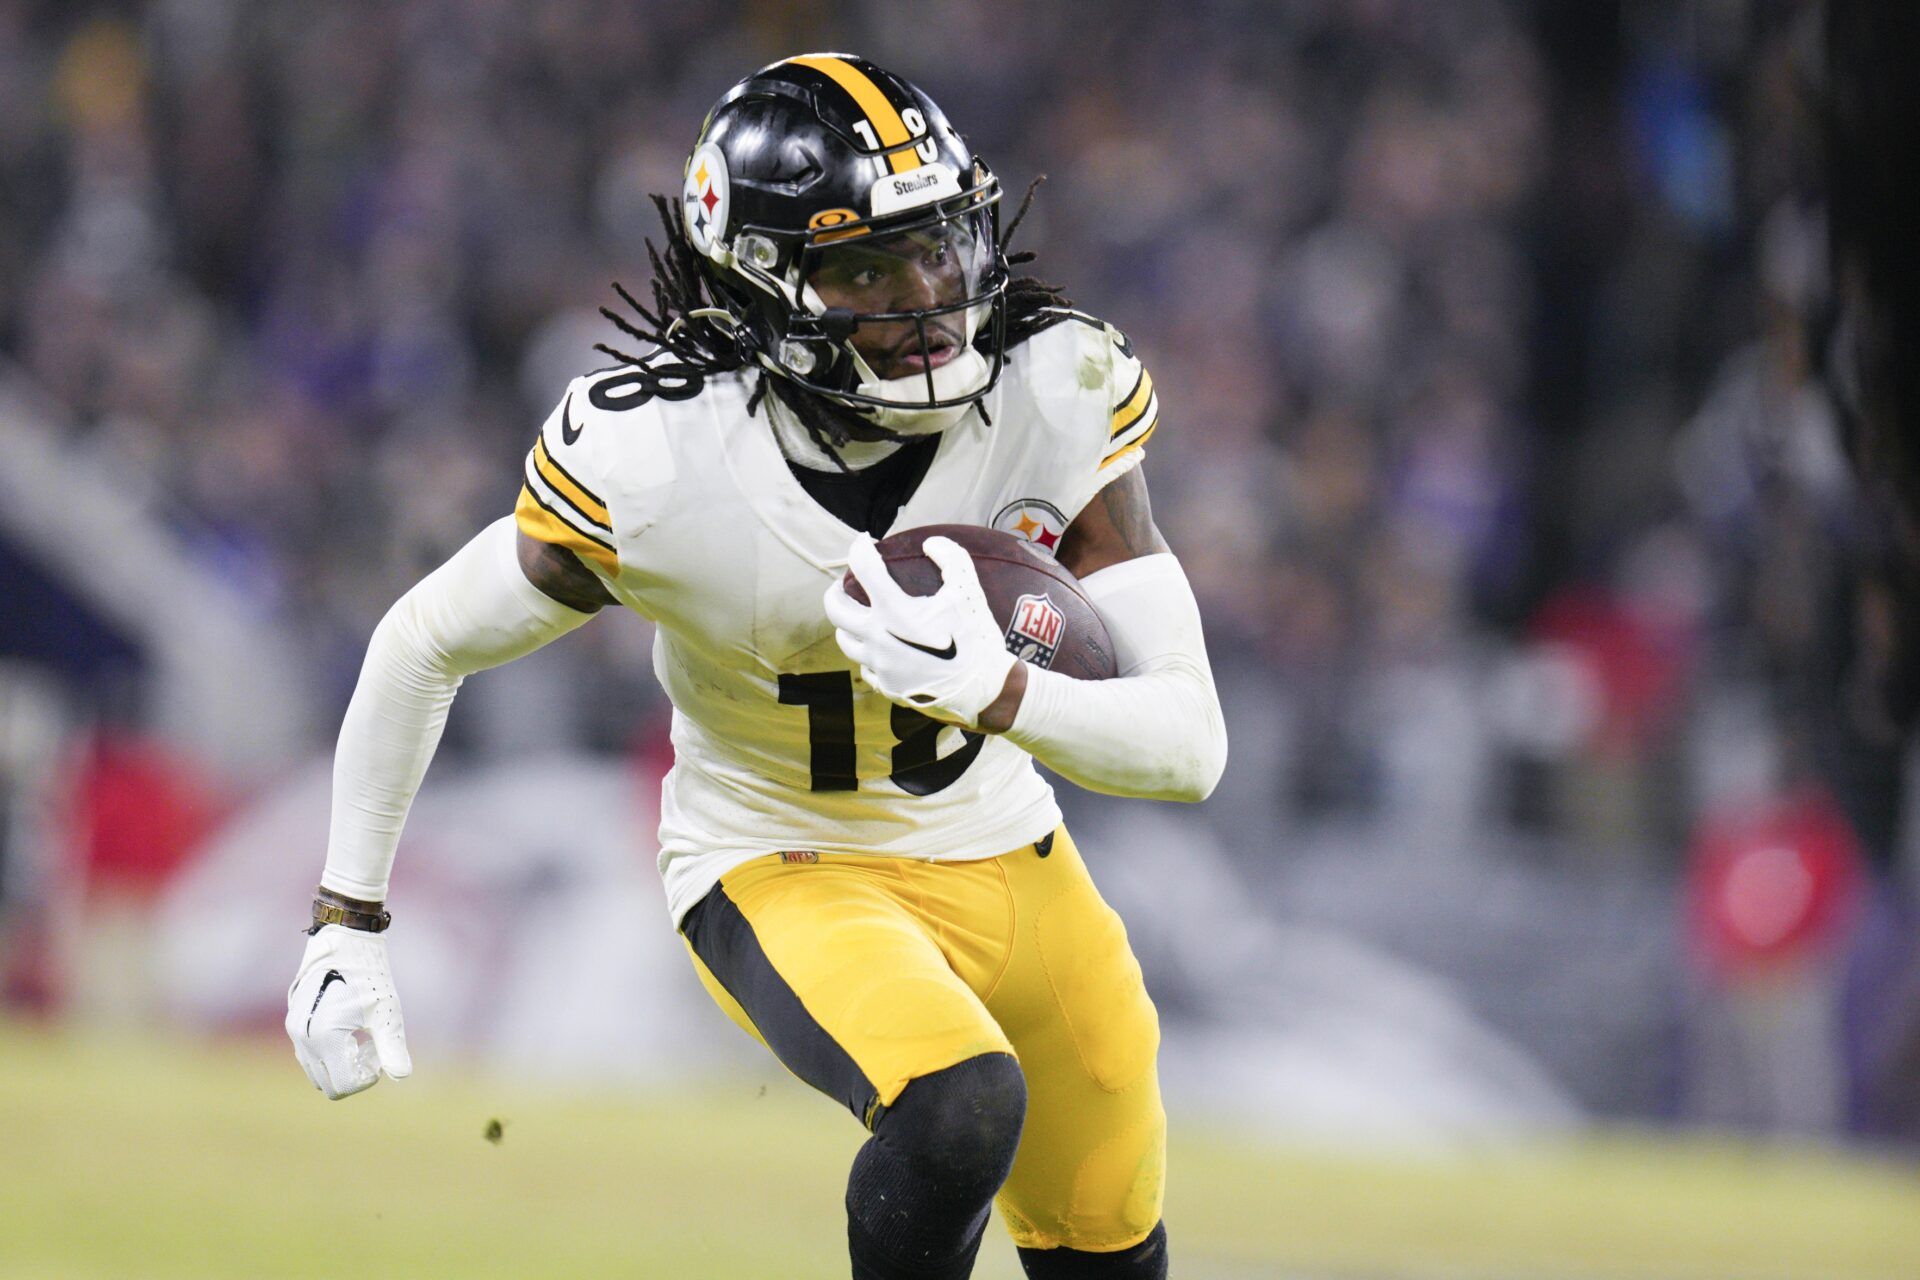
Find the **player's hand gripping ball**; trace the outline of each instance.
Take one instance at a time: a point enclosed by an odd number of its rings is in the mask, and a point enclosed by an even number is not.
[[[850,550],[848,573],[827,592],[827,611],[843,650],[862,667],[862,678],[888,698],[973,728],[981,711],[999,695],[1012,657],[1080,679],[1107,679],[1117,674],[1113,646],[1105,626],[1070,572],[1017,536],[974,525],[933,525],[897,533],[876,544],[862,535]]]

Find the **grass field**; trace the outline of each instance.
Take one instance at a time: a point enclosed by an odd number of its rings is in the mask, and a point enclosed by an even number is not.
[[[719,1277],[748,1280],[843,1276],[840,1174],[862,1134],[846,1117],[789,1081],[666,1093],[565,1095],[437,1072],[333,1105],[309,1088],[282,1044],[75,1038],[0,1023],[0,1277],[54,1280],[88,1277]],[[1911,1280],[1920,1274],[1920,1168],[1828,1153],[1620,1138],[1503,1151],[1467,1159],[1391,1160],[1262,1146],[1176,1120],[1168,1217],[1180,1280],[1263,1277],[1310,1280],[1538,1280],[1693,1279]],[[1012,1280],[1020,1269],[996,1227],[976,1272],[984,1280]],[[482,1137],[493,1118],[506,1121],[497,1146]]]

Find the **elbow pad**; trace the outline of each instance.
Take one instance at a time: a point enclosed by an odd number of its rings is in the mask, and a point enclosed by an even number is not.
[[[577,628],[592,616],[553,601],[528,580],[518,564],[515,522],[509,517],[496,521],[397,602],[375,630],[336,746],[329,841],[322,886],[353,897],[383,901],[401,829],[442,733],[455,694],[464,676],[518,658]]]
[[[1178,560],[1168,552],[1132,559],[1089,574],[1080,584],[1108,627],[1118,658],[1118,677],[1105,681],[1082,681],[1030,666],[1027,687],[1007,737],[1067,779],[1095,791],[1148,798],[1198,801],[1210,794],[1225,768],[1226,731],[1205,648],[1197,602]]]

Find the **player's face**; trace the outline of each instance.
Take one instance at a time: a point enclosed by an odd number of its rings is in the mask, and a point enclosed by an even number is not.
[[[958,220],[886,237],[858,239],[820,249],[807,280],[827,307],[844,307],[859,315],[921,311],[959,304],[972,294],[980,279],[984,256],[977,237]],[[940,367],[960,352],[966,340],[965,311],[955,309],[917,323],[911,319],[861,321],[851,342],[880,379],[896,378]]]

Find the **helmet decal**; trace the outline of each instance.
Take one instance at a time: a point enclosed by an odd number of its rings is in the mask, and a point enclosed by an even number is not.
[[[813,232],[812,240],[813,244],[825,244],[836,240],[868,235],[870,229],[864,225],[851,227],[843,231],[836,231],[832,229],[860,221],[860,214],[852,208],[841,207],[821,210],[811,216],[807,224],[809,231]]]
[[[924,165],[910,173],[888,175],[877,180],[871,188],[870,203],[876,217],[935,203],[940,200],[960,196],[961,190],[957,175],[951,166],[937,162]]]
[[[914,130],[902,111],[889,99],[878,83],[844,54],[816,54],[790,58],[791,63],[820,72],[847,94],[857,112],[853,127],[870,150],[887,150],[886,167],[899,174],[918,167],[926,157],[913,148],[904,148],[904,144],[917,140],[915,134],[925,134],[924,120],[914,108],[908,108],[921,123],[920,130]]]
[[[710,142],[703,142],[689,159],[682,193],[683,209],[688,237],[695,249],[703,255],[719,260],[727,253],[725,236],[730,203],[727,162],[721,148]]]

